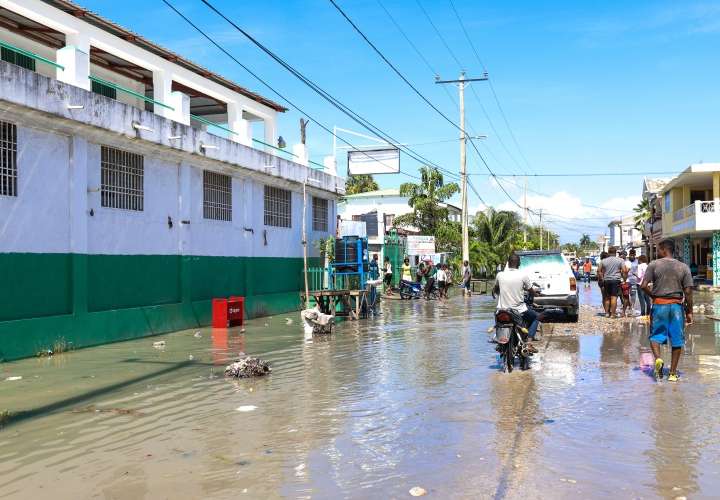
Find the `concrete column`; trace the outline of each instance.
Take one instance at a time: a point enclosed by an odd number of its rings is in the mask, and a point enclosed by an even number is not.
[[[228,128],[236,134],[230,134],[230,139],[252,148],[252,130],[251,123],[247,120],[243,118],[243,109],[241,105],[237,103],[227,103],[228,124]]]
[[[154,104],[154,113],[182,124],[186,125],[190,125],[190,98],[186,94],[176,91],[172,91],[172,75],[167,71],[159,70],[153,72],[153,99],[162,103],[170,108]]]
[[[720,172],[713,172],[713,185],[712,196],[714,203],[716,212],[720,211]]]
[[[307,166],[309,165],[309,152],[306,144],[299,143],[294,145],[292,149],[295,156],[292,160],[302,165]]]
[[[274,118],[269,118],[264,120],[264,142],[271,145],[276,146],[277,140],[277,136],[276,123]],[[270,152],[274,152],[269,148],[265,148]]]
[[[89,215],[88,202],[88,143],[83,137],[73,136],[69,140],[69,190],[70,209],[69,216],[70,238],[70,252],[72,256],[73,310],[76,315],[86,313],[88,305],[87,286],[88,220]]]
[[[56,73],[57,80],[88,90],[91,90],[91,83],[89,79],[90,73],[90,46],[89,37],[82,34],[66,34],[66,46],[56,51],[56,60],[58,64],[62,65],[64,69],[57,68]]]
[[[335,176],[337,176],[337,162],[335,156],[325,156],[323,162],[325,169],[325,173]]]

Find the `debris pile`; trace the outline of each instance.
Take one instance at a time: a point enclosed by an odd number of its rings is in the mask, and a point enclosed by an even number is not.
[[[627,324],[634,323],[638,323],[646,320],[641,317],[629,317],[607,318],[602,308],[583,304],[579,309],[579,320],[575,323],[557,323],[549,322],[542,324],[543,332],[548,332],[552,331],[552,335],[575,335],[610,334],[624,332]]]
[[[272,371],[268,363],[260,359],[248,356],[227,366],[225,370],[225,377],[246,378],[266,375]]]

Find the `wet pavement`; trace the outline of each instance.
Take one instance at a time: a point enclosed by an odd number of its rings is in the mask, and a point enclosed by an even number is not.
[[[73,498],[406,498],[415,485],[425,489],[429,498],[711,498],[720,493],[720,322],[698,316],[688,332],[688,349],[681,361],[681,381],[655,383],[641,365],[647,358],[647,324],[635,321],[617,322],[618,329],[575,328],[559,324],[548,325],[529,372],[499,373],[487,330],[491,326],[493,305],[487,297],[457,298],[444,303],[388,301],[380,319],[340,324],[333,336],[305,343],[297,314],[250,320],[244,332],[201,329],[87,349],[46,358],[0,364],[0,409],[14,413],[0,433],[0,498]],[[266,378],[247,380],[224,380],[223,369],[241,351],[270,361],[274,372]],[[581,288],[582,303],[592,305],[598,302],[597,287]],[[720,302],[720,296],[703,295],[696,302]],[[165,340],[165,349],[154,348],[152,343]]]

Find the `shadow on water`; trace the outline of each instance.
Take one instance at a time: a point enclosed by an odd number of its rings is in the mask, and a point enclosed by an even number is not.
[[[116,391],[138,383],[180,370],[194,364],[193,361],[186,360],[181,362],[173,363],[167,368],[99,388],[86,392],[82,394],[67,398],[48,404],[34,408],[11,413],[9,417],[4,424],[4,427],[8,427],[19,422],[35,418],[44,416],[70,408],[89,401],[97,397],[113,393]]]

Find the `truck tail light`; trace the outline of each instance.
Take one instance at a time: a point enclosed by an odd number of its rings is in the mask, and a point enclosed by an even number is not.
[[[577,289],[577,283],[575,278],[574,277],[570,277],[569,279],[570,283],[570,290],[572,291],[576,291]]]

